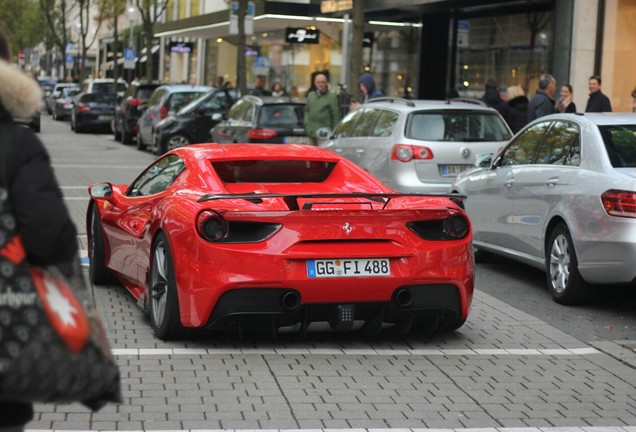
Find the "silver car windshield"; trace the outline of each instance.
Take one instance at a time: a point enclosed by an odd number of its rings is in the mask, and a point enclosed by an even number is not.
[[[613,167],[617,168],[636,167],[636,125],[607,125],[599,127],[607,153]]]
[[[415,112],[411,114],[406,127],[406,136],[412,139],[428,141],[467,142],[500,141],[506,141],[510,139],[511,135],[502,118],[495,113],[481,112],[451,111],[428,111],[424,112]]]

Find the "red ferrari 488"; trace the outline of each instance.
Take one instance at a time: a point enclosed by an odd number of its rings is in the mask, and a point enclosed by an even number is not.
[[[307,330],[312,323],[325,322],[334,330],[358,329],[375,335],[388,327],[400,333],[458,329],[466,321],[473,294],[474,266],[470,221],[453,196],[397,193],[348,160],[325,149],[305,145],[209,144],[177,148],[156,160],[129,185],[98,183],[89,187],[91,199],[87,213],[91,280],[96,284],[108,284],[117,278],[134,296],[150,316],[151,325],[159,339],[183,338],[191,328],[244,331]]]

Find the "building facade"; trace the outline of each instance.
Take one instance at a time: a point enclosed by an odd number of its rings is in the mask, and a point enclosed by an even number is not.
[[[473,97],[482,95],[486,80],[493,77],[501,87],[520,85],[531,95],[535,92],[539,76],[546,72],[555,75],[559,85],[569,83],[573,86],[575,102],[581,110],[588,98],[587,83],[590,74],[602,75],[603,91],[610,97],[615,111],[632,111],[632,95],[636,82],[632,71],[636,61],[636,0],[365,0],[365,44],[361,47],[351,47],[350,0],[267,1],[256,0],[251,18],[246,25],[251,30],[246,51],[248,83],[252,83],[257,75],[264,75],[270,84],[278,80],[288,89],[303,95],[311,86],[311,72],[327,70],[332,87],[342,84],[355,85],[361,71],[348,71],[349,52],[354,49],[362,49],[365,69],[373,73],[380,88],[388,95],[443,99],[449,89],[456,89],[460,95]],[[224,0],[170,0],[164,23],[156,25],[154,34],[161,42],[159,52],[159,80],[211,85],[219,75],[232,83],[236,82],[237,37],[234,33],[227,4]],[[317,43],[300,43],[287,40],[289,29],[303,29],[320,33]]]

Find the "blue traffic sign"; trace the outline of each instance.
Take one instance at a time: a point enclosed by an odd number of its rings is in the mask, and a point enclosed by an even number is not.
[[[136,50],[132,48],[128,48],[124,50],[124,60],[129,61],[134,61],[136,57]]]

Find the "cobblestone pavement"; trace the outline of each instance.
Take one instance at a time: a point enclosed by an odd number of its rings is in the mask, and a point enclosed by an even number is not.
[[[636,353],[612,341],[591,345],[573,337],[535,317],[514,308],[479,290],[479,274],[470,320],[457,332],[426,338],[387,334],[372,338],[350,333],[311,332],[305,339],[295,334],[281,334],[276,340],[263,336],[251,336],[240,342],[233,334],[211,334],[192,341],[164,342],[153,337],[147,317],[122,286],[95,286],[93,292],[122,373],[124,404],[107,406],[94,414],[79,404],[61,405],[37,404],[35,420],[27,425],[27,430],[113,430],[128,431],[151,430],[328,430],[368,431],[469,430],[493,431],[636,432]],[[67,196],[78,200],[67,200],[77,220],[81,222],[86,202],[72,187],[89,185],[93,175],[67,161],[68,169],[58,159],[56,171]],[[99,144],[107,138],[88,135],[86,142],[108,149],[127,166],[143,166],[152,158],[115,143]],[[112,169],[113,175],[129,182],[127,169]]]

